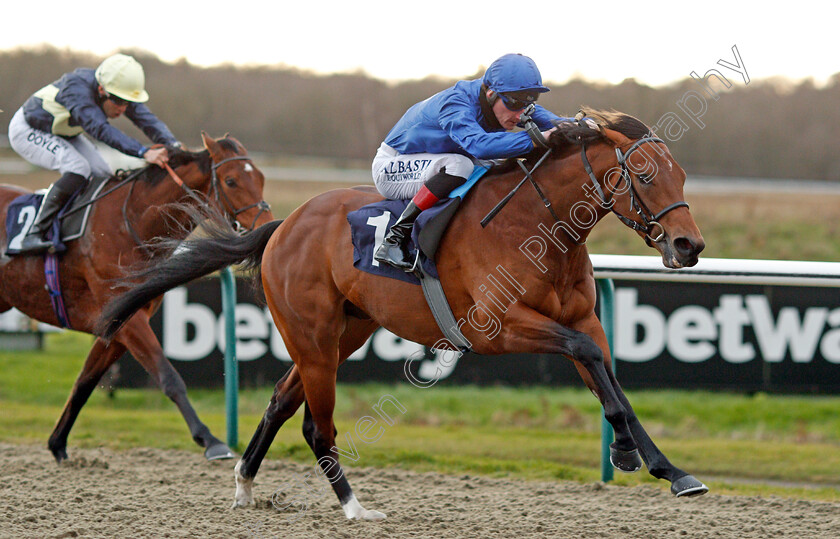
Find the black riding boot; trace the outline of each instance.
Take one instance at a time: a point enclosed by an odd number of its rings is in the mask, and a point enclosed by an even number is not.
[[[422,211],[414,202],[410,202],[402,214],[388,232],[385,237],[382,243],[373,256],[376,260],[404,270],[411,270],[414,262],[407,250],[407,244],[415,221]]]
[[[70,197],[88,181],[83,176],[73,173],[66,173],[53,184],[45,196],[37,216],[27,235],[22,241],[20,253],[37,254],[47,251],[53,244],[45,238],[55,217]]]

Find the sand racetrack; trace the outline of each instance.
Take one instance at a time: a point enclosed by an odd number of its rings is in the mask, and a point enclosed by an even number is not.
[[[255,484],[256,507],[232,510],[234,460],[207,463],[199,453],[140,448],[124,452],[70,447],[70,460],[59,468],[45,447],[0,443],[0,538],[175,538],[319,537],[374,538],[411,537],[455,538],[516,537],[632,538],[641,537],[840,538],[840,504],[774,498],[734,497],[709,494],[699,498],[676,499],[663,489],[651,487],[630,488],[599,484],[549,483],[410,472],[395,469],[345,468],[358,498],[366,508],[386,512],[388,519],[377,522],[347,521],[331,490],[304,511],[278,511],[271,504],[272,495],[285,482],[313,471],[311,466],[275,460],[265,462]]]

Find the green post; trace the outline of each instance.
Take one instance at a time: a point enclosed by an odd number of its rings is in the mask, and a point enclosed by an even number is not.
[[[612,360],[612,368],[615,373],[616,363],[614,353],[614,292],[615,288],[612,279],[597,279],[600,304],[600,320],[605,332]],[[614,472],[610,459],[610,445],[615,437],[612,427],[602,414],[602,444],[601,465],[602,481],[607,482],[612,481]]]
[[[233,450],[238,444],[238,390],[239,380],[238,364],[236,358],[236,322],[235,317],[236,295],[236,286],[232,270],[228,267],[220,271],[222,294],[222,307],[225,324],[225,348],[224,361],[227,444]]]

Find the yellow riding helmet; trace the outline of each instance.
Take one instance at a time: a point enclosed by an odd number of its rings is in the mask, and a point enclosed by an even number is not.
[[[116,96],[132,102],[142,103],[148,101],[150,95],[144,90],[145,78],[143,68],[133,57],[122,54],[115,54],[105,59],[95,71],[95,78],[105,91]]]

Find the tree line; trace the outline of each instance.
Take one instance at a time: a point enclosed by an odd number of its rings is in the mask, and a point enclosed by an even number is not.
[[[455,83],[438,77],[391,83],[369,77],[363,73],[319,75],[284,66],[244,66],[222,65],[204,69],[182,60],[169,64],[144,51],[123,51],[136,57],[144,65],[150,108],[169,125],[175,135],[191,148],[199,146],[201,129],[215,136],[230,132],[252,151],[331,158],[339,166],[348,160],[371,159],[383,138],[408,107]],[[687,127],[678,139],[669,141],[669,148],[689,174],[702,175],[840,180],[840,72],[819,88],[810,80],[794,84],[786,80],[734,81],[731,87],[714,86],[718,100],[708,99],[699,123],[684,114],[678,103],[700,110],[699,100],[686,100],[686,91],[704,95],[700,84],[690,78],[666,87],[650,87],[631,79],[612,85],[575,79],[562,84],[547,83],[553,91],[540,97],[540,104],[561,116],[573,116],[582,105],[619,110],[631,114],[652,127],[667,113],[679,115]],[[0,52],[0,132],[4,132],[13,112],[35,91],[77,67],[96,67],[103,58],[70,50],[44,47]],[[129,131],[134,128],[121,118],[116,125]],[[481,77],[482,70],[463,78]],[[143,141],[142,134],[132,133]]]

